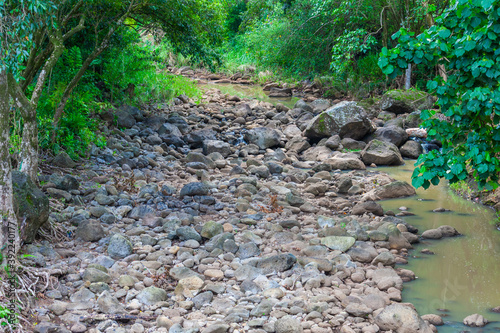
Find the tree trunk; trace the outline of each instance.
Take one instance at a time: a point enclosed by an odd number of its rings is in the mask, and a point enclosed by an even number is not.
[[[8,82],[6,71],[1,71],[0,74],[0,216],[1,222],[0,245],[3,256],[2,265],[5,261],[9,265],[15,261],[17,253],[19,250],[20,240],[14,208],[13,201],[13,195],[12,176],[10,154],[9,150],[10,146],[10,116]]]
[[[385,6],[382,10],[382,30],[383,28],[382,35],[382,39],[383,47],[388,47],[388,43],[389,37],[387,23],[387,14]]]
[[[408,64],[408,67],[405,72],[405,90],[409,90],[411,87],[411,79],[412,69],[411,64]]]
[[[9,91],[11,96],[14,100],[16,106],[21,112],[24,122],[21,146],[21,162],[20,171],[27,174],[32,181],[36,184],[38,184],[38,165],[39,161],[38,150],[38,131],[36,115],[36,109],[30,101],[28,101],[24,94],[12,75],[9,73]]]

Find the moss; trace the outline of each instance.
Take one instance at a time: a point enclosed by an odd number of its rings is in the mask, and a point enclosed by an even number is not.
[[[387,95],[395,100],[407,102],[412,102],[426,97],[427,95],[425,92],[412,89],[410,90],[405,90],[395,89],[397,90],[392,90],[387,92],[386,95]]]
[[[320,133],[326,133],[325,115],[323,114],[322,116],[321,114],[318,120],[318,129]]]

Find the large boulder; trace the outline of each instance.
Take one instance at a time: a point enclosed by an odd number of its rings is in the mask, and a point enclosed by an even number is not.
[[[412,159],[416,159],[423,153],[423,149],[421,144],[415,141],[411,140],[409,140],[400,148],[400,152],[403,157],[411,158]]]
[[[380,108],[384,111],[391,112],[397,114],[411,113],[417,110],[421,110],[428,109],[432,107],[434,103],[434,98],[430,95],[426,93],[421,91],[409,90],[391,90],[384,94],[380,102]]]
[[[366,167],[362,161],[357,158],[348,158],[332,157],[324,162],[330,165],[331,165],[333,169],[348,170],[354,170],[352,169],[362,170],[366,169]]]
[[[384,331],[391,331],[398,333],[432,333],[433,331],[429,325],[422,319],[421,319],[416,310],[409,306],[395,303],[384,308],[375,318],[375,323]]]
[[[133,246],[129,239],[121,234],[115,234],[110,238],[107,250],[109,256],[114,259],[122,259],[132,254],[133,252]]]
[[[141,121],[144,120],[144,113],[136,107],[126,105],[122,105],[117,111],[115,115],[118,127],[129,128],[133,127],[137,121]]]
[[[223,141],[219,140],[207,140],[203,142],[203,154],[208,155],[215,152],[219,153],[224,157],[226,157],[232,153],[231,149],[229,144]]]
[[[376,188],[370,191],[363,195],[362,200],[363,201],[373,200],[372,201],[387,199],[398,198],[412,196],[416,194],[415,188],[411,185],[403,181],[395,181],[390,183]]]
[[[280,142],[280,137],[281,137],[280,133],[273,129],[264,127],[261,127],[252,129],[245,133],[244,137],[247,143],[256,144],[260,149],[264,149],[277,146]]]
[[[370,142],[361,153],[361,158],[364,163],[368,165],[373,163],[377,165],[403,165],[404,162],[397,146],[389,142],[382,141],[375,139]]]
[[[38,188],[35,185],[27,175],[17,171],[12,171],[13,195],[14,208],[17,213],[18,218],[23,219],[24,223],[21,225],[20,236],[25,243],[31,243],[34,239],[40,227],[47,222],[49,215],[49,198]]]
[[[319,139],[337,134],[342,138],[350,138],[358,140],[364,137],[372,128],[371,123],[365,111],[362,107],[358,106],[356,102],[349,102],[345,101],[335,105],[312,119],[307,126],[305,130],[305,136],[311,139]]]
[[[378,128],[373,134],[373,138],[377,139],[381,141],[389,142],[399,147],[405,143],[408,139],[408,135],[405,130],[400,127],[396,126],[388,126],[386,127],[382,127]]]

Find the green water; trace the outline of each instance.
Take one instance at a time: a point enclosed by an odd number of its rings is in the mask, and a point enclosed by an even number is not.
[[[263,101],[271,103],[274,105],[281,103],[287,107],[292,108],[299,99],[298,97],[269,97],[267,93],[263,91],[261,86],[255,85],[227,84],[220,84],[208,83],[199,85],[204,91],[213,88],[219,89],[222,93],[240,97],[241,98],[257,99]]]
[[[495,211],[455,196],[447,187],[443,181],[439,186],[433,187],[427,190],[418,189],[415,197],[383,201],[382,206],[397,213],[399,207],[405,206],[417,216],[403,217],[407,222],[419,228],[419,232],[444,225],[452,225],[464,236],[439,240],[426,240],[415,246],[414,250],[410,252],[409,264],[403,266],[414,271],[418,279],[404,284],[403,301],[413,303],[421,315],[431,313],[443,315],[446,325],[438,328],[439,333],[468,331],[473,332],[500,332],[500,314],[490,312],[489,309],[500,305],[500,232],[495,227]],[[393,178],[410,182],[414,161],[406,161],[406,166],[376,169],[390,174]],[[480,313],[492,323],[481,329],[468,328],[462,324],[463,318],[474,313]],[[453,211],[445,213],[435,213],[431,210],[441,207]],[[419,252],[426,247],[436,255],[426,255]]]

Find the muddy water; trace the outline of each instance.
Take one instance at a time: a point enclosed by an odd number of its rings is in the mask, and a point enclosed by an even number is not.
[[[269,102],[275,105],[280,102],[291,109],[300,98],[294,97],[269,97],[267,93],[262,90],[262,87],[255,85],[224,84],[218,84],[208,83],[206,84],[200,84],[199,87],[205,90],[213,88],[219,89],[222,93],[240,97],[241,98],[253,98],[258,99],[262,101]]]
[[[413,303],[421,315],[431,313],[443,315],[446,325],[438,328],[439,332],[460,332],[464,330],[472,332],[500,332],[500,314],[493,313],[488,310],[500,305],[500,231],[495,229],[495,213],[490,209],[455,196],[447,187],[443,181],[439,186],[433,187],[427,190],[417,189],[417,196],[404,199],[389,200],[381,202],[384,208],[399,212],[398,207],[405,206],[416,215],[403,218],[409,223],[418,227],[420,232],[443,225],[451,225],[465,236],[438,240],[427,240],[416,246],[410,253],[409,264],[404,266],[414,271],[418,279],[404,285],[403,301]],[[394,168],[377,168],[400,180],[410,182],[414,161],[407,161],[405,166]],[[492,322],[482,329],[471,329],[462,324],[463,318],[474,313],[479,313]],[[448,209],[453,212],[435,213],[431,211],[440,207]],[[419,252],[425,248],[431,250],[436,255],[426,255]]]

